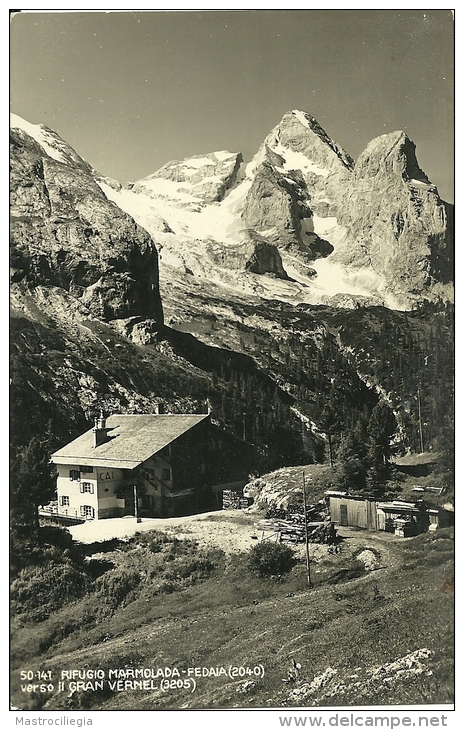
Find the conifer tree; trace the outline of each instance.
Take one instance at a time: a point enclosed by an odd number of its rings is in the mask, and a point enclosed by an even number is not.
[[[390,441],[397,428],[397,422],[393,412],[387,403],[380,401],[373,410],[367,427],[368,441],[368,449],[366,459],[367,465],[366,482],[366,486],[369,492],[375,496],[382,496],[385,490],[385,486],[390,474],[391,469],[389,463],[391,451]]]
[[[11,488],[11,500],[12,524],[16,526],[20,525],[30,528],[32,532],[36,533],[38,529],[38,506],[49,502],[55,496],[55,467],[49,463],[49,455],[46,445],[34,436],[25,446],[18,449],[15,457],[12,461],[10,482]]]

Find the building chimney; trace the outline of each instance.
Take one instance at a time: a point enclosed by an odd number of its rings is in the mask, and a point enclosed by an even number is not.
[[[106,425],[106,419],[105,417],[102,409],[100,409],[100,413],[98,417],[96,418],[95,419],[95,427],[99,429],[105,429]]]
[[[94,426],[93,431],[93,448],[96,448],[102,444],[108,441],[108,431],[111,430],[106,427],[106,419],[104,415],[103,410],[101,408],[99,416],[95,418]]]
[[[154,413],[158,415],[160,415],[164,413],[164,404],[161,402],[156,402],[154,406]]]

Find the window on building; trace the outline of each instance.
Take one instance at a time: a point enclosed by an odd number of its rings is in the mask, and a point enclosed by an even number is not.
[[[90,482],[81,482],[80,488],[80,492],[83,493],[88,493],[93,494],[94,492],[94,485]]]
[[[171,470],[167,468],[164,468],[163,471],[163,480],[166,481],[170,481],[171,479]]]
[[[92,506],[88,505],[81,505],[80,508],[80,515],[86,519],[90,518],[94,518],[95,512],[94,508]]]
[[[80,478],[80,472],[77,470],[70,470],[69,473],[69,477],[71,481],[76,480],[77,482]]]
[[[62,495],[61,498],[61,506],[69,506],[70,504],[70,497],[65,495]]]
[[[83,465],[85,466],[80,466],[80,472],[83,474],[93,473],[93,466]]]

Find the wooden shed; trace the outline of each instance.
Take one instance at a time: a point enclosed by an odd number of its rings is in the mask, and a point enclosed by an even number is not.
[[[340,526],[354,527],[394,533],[398,536],[406,537],[453,524],[454,513],[450,510],[428,506],[424,501],[410,502],[395,500],[388,502],[376,501],[375,498],[363,495],[353,495],[345,492],[327,491],[326,496],[329,503],[331,521]]]
[[[326,496],[329,500],[331,521],[343,526],[350,526],[374,530],[378,529],[376,502],[374,498],[363,496],[350,495],[346,493],[330,491],[326,492]]]

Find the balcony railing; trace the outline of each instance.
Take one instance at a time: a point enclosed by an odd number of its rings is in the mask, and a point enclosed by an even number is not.
[[[50,503],[43,506],[39,506],[38,510],[39,516],[46,517],[53,517],[73,520],[84,521],[94,519],[94,516],[86,515],[81,514],[77,509],[60,505],[56,503]]]

